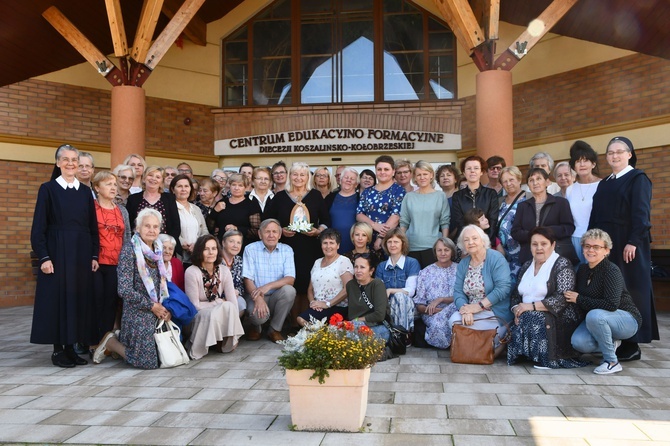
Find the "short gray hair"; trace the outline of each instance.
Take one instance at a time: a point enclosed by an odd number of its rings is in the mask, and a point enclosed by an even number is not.
[[[597,228],[592,228],[583,234],[580,240],[580,245],[583,246],[586,240],[589,239],[599,240],[603,241],[606,248],[611,250],[613,246],[613,243],[611,238],[607,232],[601,229]]]
[[[463,252],[467,252],[463,244],[463,240],[464,234],[467,230],[474,230],[478,233],[484,244],[485,249],[491,249],[491,244],[489,236],[478,226],[473,224],[471,224],[464,227],[461,232],[458,238],[458,246]]]
[[[260,231],[264,231],[267,227],[268,225],[273,223],[279,226],[280,230],[282,228],[281,224],[278,219],[270,218],[269,218],[262,221],[259,228]]]
[[[161,213],[156,210],[152,208],[143,208],[138,214],[136,218],[135,225],[135,231],[138,232],[139,228],[142,226],[144,219],[150,216],[156,217],[160,225],[162,225],[163,219]]]
[[[174,237],[168,234],[162,233],[160,234],[159,234],[158,238],[165,247],[166,244],[170,244],[173,248],[176,247],[176,241]]]
[[[355,168],[351,167],[346,167],[341,171],[340,176],[340,178],[346,173],[350,172],[355,174],[356,180],[356,184],[360,183],[359,182],[359,174],[357,170]]]
[[[447,248],[451,250],[452,255],[451,256],[451,260],[454,261],[457,259],[457,249],[455,243],[451,239],[447,237],[441,236],[436,241],[433,246],[433,253],[437,258],[437,254],[436,252],[438,243],[442,242]]]
[[[64,151],[73,151],[77,154],[77,158],[80,154],[79,150],[69,144],[63,144],[57,148],[57,150],[55,154],[55,160],[58,162]]]
[[[552,173],[553,173],[554,178],[557,178],[557,173],[558,169],[564,166],[568,167],[571,175],[573,179],[575,179],[577,175],[576,171],[573,170],[568,161],[562,161],[558,163],[557,163],[554,168]]]
[[[78,157],[80,158],[82,157],[86,157],[90,159],[92,167],[95,167],[94,159],[92,155],[88,152],[82,151],[80,151]]]
[[[549,172],[553,171],[554,165],[554,161],[553,159],[548,153],[544,152],[538,152],[530,159],[529,163],[529,167],[533,168],[534,166],[535,161],[539,160],[540,159],[547,159],[549,167]]]
[[[112,173],[118,177],[120,173],[127,170],[131,172],[131,175],[134,180],[135,176],[135,172],[133,167],[129,165],[123,164],[119,164],[113,169]]]

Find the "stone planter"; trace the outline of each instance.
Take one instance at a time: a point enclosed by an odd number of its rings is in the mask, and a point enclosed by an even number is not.
[[[318,379],[309,380],[314,370],[286,370],[286,379],[289,386],[292,423],[296,430],[358,432],[364,420],[367,407],[368,391],[370,368],[359,370],[329,370],[330,376],[325,378],[325,384],[319,384]]]

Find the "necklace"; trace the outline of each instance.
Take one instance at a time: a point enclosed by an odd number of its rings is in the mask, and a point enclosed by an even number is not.
[[[583,189],[584,185],[580,184],[582,183],[576,183],[580,185],[579,190],[580,190],[580,194],[582,198],[581,201],[585,201],[585,197]],[[586,185],[587,189],[587,196],[590,195],[590,188],[591,184],[597,184],[597,182],[593,183],[588,183],[590,184]]]
[[[230,270],[234,261],[234,256],[229,263],[224,254],[223,259],[223,261]]]

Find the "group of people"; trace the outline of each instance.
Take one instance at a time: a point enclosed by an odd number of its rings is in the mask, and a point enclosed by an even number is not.
[[[136,367],[157,368],[159,364],[152,335],[157,321],[171,319],[170,311],[162,305],[172,284],[183,290],[198,311],[184,338],[190,357],[200,359],[212,348],[224,353],[234,350],[240,338],[282,340],[287,332],[336,313],[358,324],[366,324],[379,336],[389,339],[389,324],[402,326],[432,346],[445,349],[451,346],[451,327],[457,322],[474,329],[498,328],[497,345],[501,346],[507,330],[512,334],[507,350],[509,365],[526,358],[542,368],[585,366],[578,354],[602,351],[604,360],[595,373],[612,373],[622,370],[619,361],[641,358],[638,343],[658,339],[648,268],[646,282],[640,271],[649,265],[651,182],[635,165],[635,151],[628,138],[614,138],[607,147],[607,159],[614,173],[602,182],[598,177],[596,152],[581,140],[572,145],[569,164],[559,164],[553,172],[558,185],[549,180],[554,162],[548,154],[538,154],[531,160],[526,191],[521,187],[521,171],[500,158],[467,157],[460,165],[465,183],[460,188],[461,172],[451,164],[435,170],[429,162],[378,156],[374,171],[341,166],[333,172],[296,161],[288,168],[282,161],[269,168],[244,163],[236,173],[217,169],[198,183],[186,162],[176,168],[149,166],[140,155],[131,155],[111,172],[89,173],[90,191],[82,172],[91,156],[65,144],[57,149],[55,177],[39,189],[31,241],[40,261],[31,343],[54,344],[53,364],[64,368],[86,364],[74,344],[89,346],[94,363],[117,355]]]

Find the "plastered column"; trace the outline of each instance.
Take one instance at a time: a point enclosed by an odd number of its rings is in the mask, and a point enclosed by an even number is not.
[[[135,153],[145,156],[145,92],[142,88],[131,86],[116,86],[112,88],[111,101],[111,169],[123,162],[127,155]]]
[[[476,104],[477,154],[485,160],[494,155],[502,156],[508,165],[513,165],[513,112],[512,89],[512,72],[503,70],[490,70],[476,74]]]

